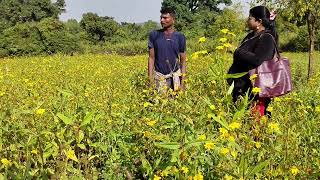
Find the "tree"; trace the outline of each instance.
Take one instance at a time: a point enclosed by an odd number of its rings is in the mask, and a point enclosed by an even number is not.
[[[314,54],[315,45],[316,37],[316,29],[320,23],[320,5],[319,0],[265,0],[265,1],[270,3],[271,2],[275,3],[282,9],[283,9],[288,12],[291,18],[295,17],[299,17],[305,20],[306,20],[307,25],[308,29],[309,43],[308,51],[309,51],[308,75],[308,79],[309,78],[313,75],[314,71],[314,66],[315,62],[313,54]]]
[[[212,12],[219,12],[220,10],[217,6],[221,4],[230,5],[232,1],[230,0],[163,0],[162,5],[162,7],[171,7],[175,9],[177,14],[177,18],[178,22],[176,28],[181,29],[187,25],[191,23],[200,20],[195,18],[196,13],[200,13],[205,10]],[[201,18],[205,18],[207,17],[203,17]]]
[[[0,14],[0,22],[4,23],[8,25],[13,26],[17,24],[17,23],[34,22],[34,21],[39,22],[43,19],[46,18],[51,17],[57,19],[58,19],[59,15],[65,10],[65,1],[63,0],[57,0],[54,2],[51,0],[0,0],[0,5],[1,9]]]
[[[81,27],[86,31],[90,40],[95,42],[102,41],[110,40],[115,33],[116,33],[119,28],[119,24],[111,17],[105,16],[107,17],[101,17],[94,13],[85,13],[87,14],[83,14],[83,18],[80,22]]]
[[[39,32],[41,39],[41,40],[45,47],[45,53],[48,54],[58,53],[59,52],[68,54],[81,51],[80,43],[80,37],[73,33],[68,31],[68,30],[65,25],[65,24],[58,20],[53,18],[46,18],[41,21],[42,22],[37,23],[38,34]]]

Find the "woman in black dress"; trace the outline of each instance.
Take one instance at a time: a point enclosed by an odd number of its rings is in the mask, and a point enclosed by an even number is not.
[[[233,58],[233,63],[229,70],[229,74],[241,73],[246,72],[257,67],[267,60],[271,60],[274,56],[276,49],[277,40],[278,38],[275,29],[274,14],[271,14],[269,10],[264,6],[257,6],[249,10],[249,16],[247,22],[248,27],[251,31],[243,40],[240,46],[235,50]],[[228,83],[231,84],[234,82],[233,97],[233,102],[237,101],[240,96],[244,96],[248,91],[250,95],[250,98],[254,100],[255,106],[258,111],[259,111],[261,116],[269,114],[266,110],[268,105],[272,100],[269,98],[259,98],[256,94],[256,96],[251,92],[253,88],[250,78],[249,73],[239,78],[228,79]]]

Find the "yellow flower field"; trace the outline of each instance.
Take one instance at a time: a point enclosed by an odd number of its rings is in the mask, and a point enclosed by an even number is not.
[[[275,98],[271,105],[273,118],[264,118],[259,123],[251,115],[248,97],[233,105],[230,89],[225,80],[225,74],[232,60],[229,54],[211,54],[206,52],[193,59],[190,54],[188,61],[187,86],[186,92],[168,92],[176,95],[160,95],[146,85],[147,79],[147,56],[87,55],[12,58],[0,60],[0,171],[0,178],[21,179],[172,179],[318,179],[320,171],[320,138],[319,134],[320,80],[320,72],[310,79],[306,80],[307,57],[306,53],[285,53],[291,60],[295,90],[286,96]]]

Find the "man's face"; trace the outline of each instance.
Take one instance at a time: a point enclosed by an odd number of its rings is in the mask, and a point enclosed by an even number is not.
[[[160,22],[163,28],[167,28],[173,25],[174,23],[174,18],[168,13],[166,14],[161,14],[160,18]]]

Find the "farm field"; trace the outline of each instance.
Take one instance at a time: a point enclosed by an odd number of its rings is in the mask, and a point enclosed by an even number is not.
[[[91,55],[91,54],[71,56],[56,55],[52,56],[11,58],[0,60],[0,179],[160,179],[312,179],[318,179],[320,175],[320,129],[320,68],[316,67],[316,74],[307,81],[307,53],[284,53],[291,61],[294,91],[283,97],[275,98],[271,105],[272,118],[262,118],[259,123],[251,114],[246,97],[235,106],[232,102],[227,83],[223,77],[231,62],[229,55],[210,55],[194,59],[189,57],[187,63],[188,75],[186,92],[169,92],[176,98],[168,98],[155,92],[147,87],[147,56]],[[315,53],[315,60],[320,59],[320,53]]]

